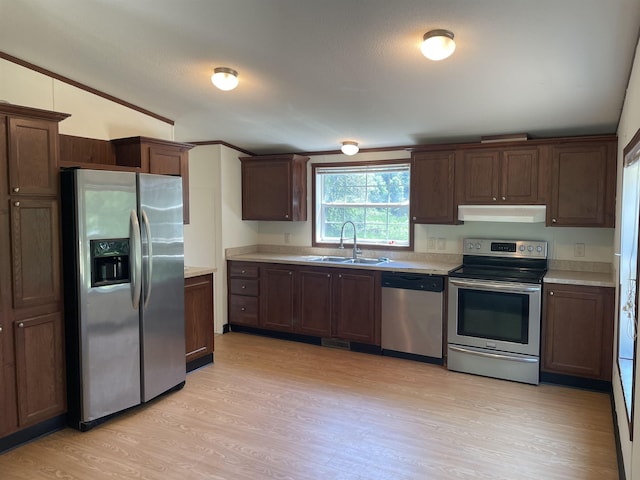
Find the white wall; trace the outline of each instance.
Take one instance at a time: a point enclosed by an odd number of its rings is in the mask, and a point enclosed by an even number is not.
[[[258,243],[257,222],[243,222],[241,207],[241,162],[237,159],[242,153],[221,145],[197,146],[190,151],[189,162],[191,223],[185,227],[185,264],[190,265],[216,268],[214,287],[215,331],[221,334],[223,325],[227,323],[227,299],[225,249],[229,248],[254,245]]]
[[[635,59],[617,132],[618,136],[618,198],[616,220],[620,219],[621,203],[621,188],[623,153],[623,149],[631,140],[640,127],[640,52],[637,48]],[[625,410],[618,371],[614,361],[613,381],[614,398],[618,419],[618,424],[626,476],[628,480],[640,480],[640,441],[630,442]],[[640,438],[640,411],[635,412],[634,438]],[[640,409],[640,389],[636,388],[635,398],[633,400],[635,410]],[[615,245],[618,250],[620,243],[620,229],[618,224],[615,233]],[[640,385],[640,369],[636,369],[636,386]],[[618,258],[614,256],[614,268],[617,279],[618,265]],[[617,330],[614,337],[617,339]]]
[[[0,58],[0,100],[19,105],[67,113],[72,115],[59,124],[60,133],[77,136],[107,140],[132,136],[145,136],[174,141],[174,127],[167,123],[116,103]]]
[[[471,236],[482,236],[544,240],[549,241],[549,255],[550,259],[592,262],[612,262],[615,229],[547,227],[542,224],[519,224],[467,222],[463,225],[417,225],[414,232],[415,252],[462,254],[462,239]],[[295,246],[312,246],[312,231],[311,164],[333,162],[384,160],[410,160],[410,154],[405,151],[360,153],[353,157],[349,157],[342,154],[313,156],[308,165],[308,220],[304,222],[259,222],[259,244],[286,245],[285,238],[289,240],[288,244]],[[575,257],[574,252],[576,243],[585,243],[585,257]],[[444,239],[444,249],[438,250],[438,241],[430,242],[430,238],[437,239]]]

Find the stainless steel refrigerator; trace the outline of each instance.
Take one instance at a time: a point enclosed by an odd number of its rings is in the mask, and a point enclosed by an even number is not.
[[[67,352],[68,418],[70,426],[85,431],[117,413],[150,400],[168,391],[183,387],[185,380],[184,282],[182,186],[180,177],[96,170],[74,169],[61,172],[64,270],[66,348]]]

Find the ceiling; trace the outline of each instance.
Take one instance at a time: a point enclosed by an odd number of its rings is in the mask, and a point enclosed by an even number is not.
[[[176,121],[174,138],[179,141],[221,140],[255,153],[313,152],[337,150],[343,140],[356,140],[363,149],[445,142],[477,141],[483,135],[528,133],[531,138],[616,132],[640,28],[640,0],[112,0],[0,0],[0,49],[6,53]],[[439,27],[454,31],[457,47],[453,56],[438,63],[426,59],[418,49],[423,33]],[[214,88],[209,79],[215,66],[227,66],[239,71],[239,87],[227,93]]]

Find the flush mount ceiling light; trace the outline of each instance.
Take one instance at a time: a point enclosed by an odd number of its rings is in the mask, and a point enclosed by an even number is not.
[[[341,151],[346,155],[354,155],[359,152],[359,147],[357,142],[353,141],[343,141],[342,144]]]
[[[230,68],[224,67],[218,67],[214,69],[214,73],[211,78],[212,83],[218,88],[225,91],[231,90],[235,88],[238,84],[238,72]]]
[[[450,56],[454,51],[456,47],[454,39],[454,35],[452,31],[441,29],[436,29],[428,32],[424,34],[422,43],[420,48],[424,56],[432,60],[436,61],[444,59]]]

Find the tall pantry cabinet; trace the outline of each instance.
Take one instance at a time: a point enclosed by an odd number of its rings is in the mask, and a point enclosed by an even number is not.
[[[69,115],[7,104],[0,104],[0,368],[0,451],[4,445],[3,438],[63,414],[66,408],[62,300],[58,180],[58,123]]]

